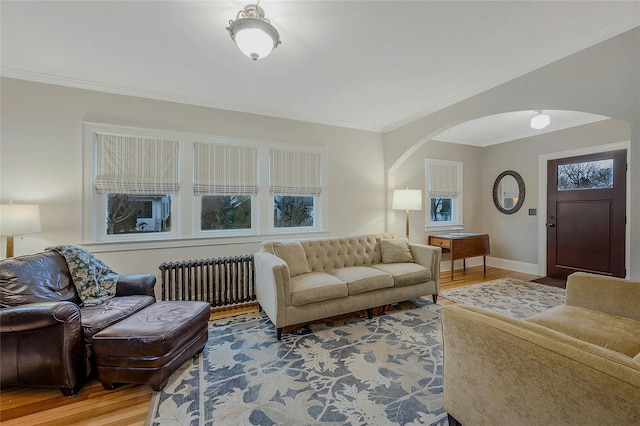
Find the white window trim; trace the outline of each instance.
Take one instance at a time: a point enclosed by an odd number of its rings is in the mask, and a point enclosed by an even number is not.
[[[156,247],[174,244],[170,242],[219,238],[221,242],[233,238],[257,238],[264,235],[295,234],[306,234],[327,232],[328,202],[328,152],[325,147],[293,144],[286,143],[183,132],[148,129],[88,122],[83,122],[83,190],[82,237],[84,244],[153,242]],[[104,133],[151,138],[176,140],[180,142],[180,193],[172,195],[172,231],[167,233],[131,234],[104,237],[100,235],[97,224],[105,220],[106,208],[106,195],[101,197],[96,191],[94,181],[96,154],[93,133]],[[247,230],[228,230],[204,231],[200,230],[200,197],[193,194],[193,142],[239,145],[258,148],[258,170],[259,188],[257,196],[252,197],[252,228]],[[273,223],[273,209],[274,201],[268,187],[269,175],[269,149],[317,153],[321,154],[321,179],[322,191],[315,201],[315,227],[284,228],[274,228]],[[102,218],[95,217],[96,210],[102,212]]]
[[[459,230],[464,229],[463,214],[464,185],[463,184],[463,162],[458,161],[444,160],[425,158],[425,184],[426,192],[425,225],[425,231],[429,232],[436,231]],[[429,193],[430,165],[437,165],[454,166],[457,170],[457,177],[460,189],[459,195],[454,199],[452,215],[453,217],[452,221],[444,222],[435,222],[431,221],[431,197]]]

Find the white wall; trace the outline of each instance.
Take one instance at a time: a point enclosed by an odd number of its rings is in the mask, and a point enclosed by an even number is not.
[[[640,280],[640,183],[640,49],[640,28],[636,28],[466,100],[384,134],[384,155],[387,174],[387,198],[393,188],[403,187],[404,183],[399,177],[406,161],[419,151],[421,147],[443,131],[457,124],[490,115],[511,111],[549,109],[584,111],[606,116],[625,122],[629,125],[630,153],[630,214],[628,220],[630,232],[630,278]],[[536,244],[535,239],[525,252],[515,254],[519,258],[534,262],[538,260],[534,256]],[[510,229],[492,229],[492,240],[506,241]],[[477,206],[488,219],[494,206],[487,201]],[[508,159],[521,153],[515,149],[509,152],[494,154]],[[395,215],[389,215],[389,227],[397,228]],[[566,150],[562,145],[552,147],[553,152]],[[537,163],[537,158],[531,158],[531,162]],[[534,177],[527,175],[526,181]],[[537,180],[537,172],[533,180]],[[509,251],[500,249],[502,253]]]
[[[1,202],[36,203],[41,205],[42,232],[15,238],[15,255],[39,252],[49,245],[90,243],[82,240],[82,211],[89,206],[83,205],[83,156],[82,121],[144,128],[179,131],[289,143],[325,146],[328,152],[329,173],[327,190],[329,195],[328,235],[350,235],[385,231],[384,213],[385,209],[384,166],[381,134],[377,133],[186,105],[3,78],[1,97],[0,194]],[[158,267],[162,262],[246,254],[257,250],[260,240],[267,237],[230,240],[185,240],[182,247],[140,250],[139,246],[123,244],[109,245],[91,245],[87,247],[120,273],[150,273],[158,275]],[[6,241],[2,238],[2,258]]]

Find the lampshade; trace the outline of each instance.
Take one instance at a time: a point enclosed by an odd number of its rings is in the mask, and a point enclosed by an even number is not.
[[[40,232],[41,230],[39,205],[31,204],[4,204],[0,206],[0,235],[10,236],[31,233]]]
[[[401,210],[422,210],[422,190],[406,189],[403,190],[394,190],[392,204],[392,209]]]
[[[533,129],[540,130],[546,128],[550,123],[550,119],[549,115],[541,113],[543,112],[541,111],[537,111],[537,115],[532,118],[530,124],[530,125]]]
[[[280,45],[279,33],[264,16],[264,10],[257,5],[248,5],[238,13],[236,20],[230,20],[227,28],[231,37],[243,54],[255,60],[263,58],[269,55],[273,49]]]

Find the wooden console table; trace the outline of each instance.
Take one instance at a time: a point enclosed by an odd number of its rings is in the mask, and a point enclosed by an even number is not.
[[[443,234],[429,235],[427,244],[431,245],[441,247],[443,251],[451,251],[451,278],[453,281],[454,271],[454,261],[458,259],[463,259],[463,271],[466,270],[466,258],[479,256],[483,256],[483,271],[486,276],[486,255],[490,254],[489,234],[465,233],[449,233]]]

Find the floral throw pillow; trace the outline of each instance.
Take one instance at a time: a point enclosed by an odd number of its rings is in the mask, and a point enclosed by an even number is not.
[[[57,252],[64,257],[68,266],[73,283],[84,306],[91,306],[101,304],[106,300],[115,296],[116,292],[116,286],[119,275],[111,269],[99,259],[87,251],[78,247],[70,245],[63,245],[46,248],[52,250]]]

